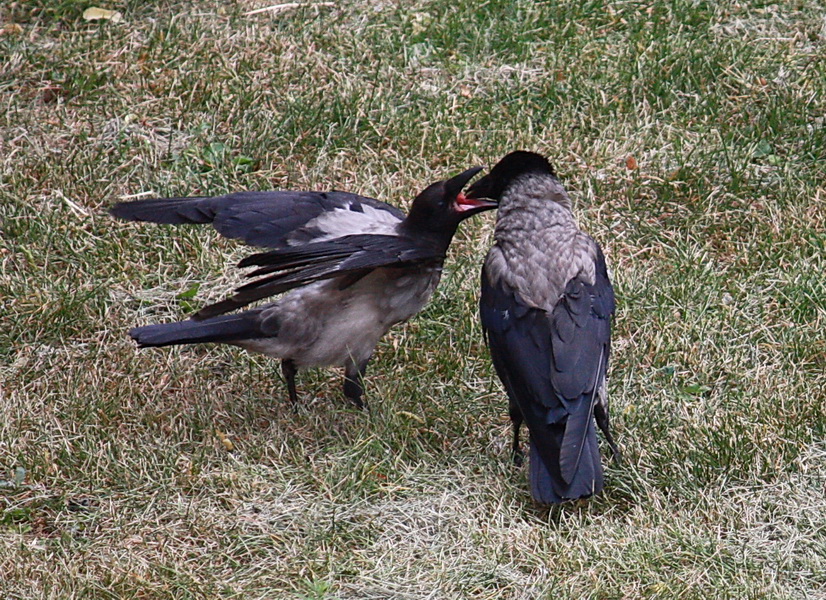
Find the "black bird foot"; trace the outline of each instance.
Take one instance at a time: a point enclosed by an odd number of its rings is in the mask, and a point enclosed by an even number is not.
[[[295,380],[298,369],[293,361],[289,359],[284,359],[281,363],[282,372],[287,384],[289,397],[292,409],[296,411],[299,404]]]
[[[364,391],[363,380],[367,362],[365,361],[359,365],[350,365],[346,368],[343,389],[344,396],[350,400],[358,409],[368,409],[367,404],[362,398]]]
[[[344,395],[358,410],[369,410],[369,405],[362,398],[363,390],[359,385],[349,380],[345,380],[344,389]]]
[[[520,449],[515,449],[512,454],[512,458],[513,464],[516,468],[521,468],[524,464],[524,452]]]

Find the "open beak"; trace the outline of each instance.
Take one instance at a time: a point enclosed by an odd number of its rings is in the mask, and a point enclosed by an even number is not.
[[[473,210],[473,214],[487,210],[497,208],[498,203],[490,200],[470,198],[461,193],[456,198],[456,211],[463,213]]]
[[[486,175],[478,180],[472,185],[468,189],[466,194],[468,198],[476,199],[481,198],[490,198],[493,194],[491,183],[490,175]]]
[[[452,178],[445,182],[445,187],[448,195],[455,198],[455,210],[460,213],[463,213],[463,217],[470,216],[475,213],[496,208],[498,204],[492,201],[468,197],[463,194],[462,190],[472,178],[482,170],[482,167],[474,167]]]

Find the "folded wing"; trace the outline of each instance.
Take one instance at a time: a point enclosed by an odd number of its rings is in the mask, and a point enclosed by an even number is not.
[[[593,415],[598,390],[605,378],[610,340],[610,317],[614,309],[614,296],[605,271],[605,264],[600,253],[596,281],[592,285],[578,277],[569,281],[560,299],[551,312],[528,306],[519,295],[502,280],[492,281],[484,271],[480,304],[481,319],[496,370],[510,397],[520,409],[530,432],[532,445],[546,467],[545,482],[532,470],[532,484],[535,493],[549,502],[592,495],[601,490],[603,478]]]

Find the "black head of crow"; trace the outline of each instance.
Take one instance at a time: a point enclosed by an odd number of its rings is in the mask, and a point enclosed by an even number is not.
[[[544,156],[519,150],[506,156],[485,176],[468,188],[468,197],[484,197],[499,201],[494,247],[488,252],[482,272],[480,316],[494,366],[508,394],[513,425],[513,459],[520,463],[519,428],[525,421],[530,433],[530,479],[532,496],[540,503],[549,504],[593,495],[603,488],[603,474],[594,423],[602,429],[615,456],[619,455],[609,430],[606,378],[610,349],[611,320],[616,305],[602,250],[596,242],[576,226],[568,195]]]
[[[468,197],[493,199],[498,201],[502,195],[506,191],[517,181],[530,176],[547,177],[556,177],[554,170],[547,159],[543,156],[536,153],[525,151],[514,151],[509,154],[493,167],[488,175],[481,178],[468,189]]]
[[[446,251],[461,221],[479,212],[495,208],[497,203],[487,200],[466,197],[462,192],[463,188],[482,168],[478,167],[464,172],[446,181],[441,181],[430,185],[413,200],[407,216],[402,224],[402,230],[409,235],[416,235],[432,240],[434,244],[443,246]]]
[[[298,191],[242,192],[223,196],[140,200],[115,204],[110,213],[121,219],[171,224],[212,224],[222,235],[271,250],[242,259],[240,266],[258,267],[246,276],[258,278],[237,289],[232,297],[203,308],[189,320],[134,328],[129,333],[141,347],[215,342],[233,344],[280,359],[292,402],[297,402],[295,376],[298,369],[317,366],[345,366],[344,394],[360,407],[366,366],[379,339],[395,324],[409,319],[424,307],[438,283],[446,251],[459,223],[468,216],[496,207],[495,202],[464,198],[461,190],[480,169],[476,167],[447,180],[433,184],[416,197],[407,216],[398,209],[377,200],[343,192],[308,192]],[[273,302],[227,315],[253,302],[289,291]]]

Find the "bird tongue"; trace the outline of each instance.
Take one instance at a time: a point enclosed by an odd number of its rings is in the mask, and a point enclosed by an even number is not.
[[[456,203],[457,209],[461,212],[475,208],[485,206],[495,206],[497,203],[490,201],[481,199],[469,198],[460,192],[456,198]]]

